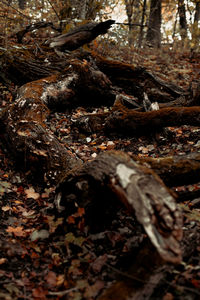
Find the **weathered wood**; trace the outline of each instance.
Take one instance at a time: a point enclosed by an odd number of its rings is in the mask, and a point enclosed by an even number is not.
[[[84,168],[74,154],[60,143],[45,124],[45,120],[48,115],[48,108],[59,109],[68,109],[78,105],[98,106],[104,104],[111,105],[114,101],[116,92],[113,88],[111,82],[106,75],[87,62],[74,59],[66,67],[63,72],[35,81],[26,84],[20,88],[15,102],[7,107],[0,115],[0,126],[3,137],[8,147],[20,161],[25,161],[32,171],[39,171],[43,178],[56,184],[62,181],[57,191],[58,208],[63,205],[67,205],[68,212],[76,206],[85,207],[88,214],[97,221],[97,214],[102,218],[109,204],[110,198],[114,199],[118,198],[134,213],[138,221],[143,227],[149,239],[157,251],[157,255],[165,262],[179,263],[181,259],[181,253],[179,244],[182,234],[182,221],[181,214],[176,205],[174,198],[157,175],[147,168],[139,165],[133,161],[126,155],[120,152],[112,152],[99,155],[95,160],[84,165]],[[122,106],[115,104],[112,112],[105,114],[105,131],[125,130],[132,133],[138,130],[145,130],[150,127],[156,129],[158,119],[161,125],[165,126],[169,120],[168,113],[173,111],[173,117],[179,115],[182,122],[186,115],[189,120],[185,107],[182,112],[175,110],[166,109],[144,113],[126,109]],[[200,110],[193,112],[195,116],[199,114]],[[111,201],[113,211],[115,203]],[[98,131],[98,124],[94,125]],[[170,122],[175,122],[172,117]],[[104,124],[102,122],[101,130]],[[70,200],[72,205],[69,205]]]
[[[158,131],[164,127],[185,125],[200,126],[200,106],[188,107],[170,107],[157,110],[153,111],[141,112],[140,111],[127,109],[125,106],[116,104],[118,105],[113,106],[113,110],[109,113],[87,115],[77,120],[75,125],[82,131],[90,133],[96,131],[102,131],[102,132],[119,134],[123,133],[123,135],[143,135]]]
[[[45,124],[45,120],[48,115],[49,111],[46,105],[44,104],[51,95],[52,91],[47,92],[46,79],[35,82],[32,82],[25,85],[19,89],[16,101],[8,106],[0,115],[0,126],[2,136],[10,152],[20,164],[30,168],[32,172],[37,173],[36,179],[50,181],[54,183],[58,183],[65,173],[72,171],[74,167],[78,167],[80,165],[80,161],[76,159],[75,155],[63,145],[58,140],[47,127]],[[55,77],[53,76],[48,79],[49,84],[55,83]]]
[[[144,68],[136,68],[129,64],[118,61],[107,59],[103,57],[99,56],[94,56],[96,64],[99,68],[103,72],[107,75],[114,85],[121,87],[126,93],[138,97],[138,99],[143,99],[143,92],[146,92],[151,100],[154,102],[168,102],[176,99],[176,98],[184,95],[187,96],[188,92],[177,86],[171,83],[166,82],[149,72]]]
[[[134,212],[137,219],[143,227],[149,238],[159,254],[165,262],[171,262],[175,263],[180,262],[181,257],[181,253],[178,242],[181,238],[182,234],[182,217],[173,197],[158,176],[146,167],[138,165],[127,155],[121,152],[116,152],[110,151],[99,155],[95,160],[84,164],[83,168],[65,178],[58,188],[57,193],[59,201],[58,207],[69,206],[69,199],[76,199],[76,203],[81,207],[85,208],[87,215],[87,219],[93,218],[96,224],[98,216],[105,222],[104,214],[106,210],[106,206],[114,208],[113,201],[108,199],[118,198],[121,202],[127,206],[130,211]],[[104,213],[101,211],[103,207]]]
[[[200,126],[200,107],[171,107],[153,111],[141,112],[130,110],[124,107],[120,106],[115,106],[112,112],[106,119],[105,126],[105,130],[111,132],[115,131],[120,132],[124,132],[128,134],[138,134],[152,132],[158,130],[163,127],[172,126],[189,125]]]
[[[133,158],[137,161],[143,164],[152,168],[162,179],[166,185],[175,186],[186,184],[190,184],[194,183],[199,182],[200,166],[200,152],[195,152],[184,155],[172,156],[163,157],[163,158],[140,157],[134,155]]]
[[[81,51],[76,51],[61,57],[58,56],[45,45],[36,46],[36,47],[26,45],[26,48],[12,49],[4,53],[1,58],[3,68],[0,68],[1,73],[0,78],[5,81],[7,76],[10,80],[19,85],[45,77],[57,72],[62,72],[65,68],[71,64],[71,60],[78,57],[79,59],[92,62],[94,68],[101,71],[109,78],[112,83],[112,90],[116,92],[122,90],[127,94],[136,97],[141,104],[143,99],[144,92],[148,94],[149,99],[154,102],[170,102],[175,100],[180,97],[185,97],[184,106],[191,97],[190,93],[170,83],[165,82],[149,72],[148,72],[143,68],[136,68],[129,64],[100,57],[92,53]]]

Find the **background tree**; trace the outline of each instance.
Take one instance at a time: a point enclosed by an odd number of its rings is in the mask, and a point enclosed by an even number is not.
[[[143,39],[144,29],[144,25],[146,10],[146,0],[143,0],[143,6],[142,13],[141,24],[139,38],[139,44],[138,42],[139,47],[141,47]]]
[[[183,44],[184,42],[187,37],[187,27],[186,12],[184,0],[178,0],[178,6],[179,20],[180,30],[180,34]]]
[[[143,36],[143,31],[145,18],[146,6],[146,0],[142,1],[128,0],[124,0],[126,12],[128,24],[128,37],[129,45],[135,45],[133,46],[139,45],[140,47]]]
[[[200,1],[198,0],[196,0],[195,11],[194,18],[194,22],[192,26],[192,45],[191,45],[193,49],[198,49],[199,43],[200,32],[199,28],[198,23],[200,20]]]
[[[150,9],[148,27],[146,39],[147,44],[157,48],[160,48],[161,44],[161,0],[151,0],[150,5]]]

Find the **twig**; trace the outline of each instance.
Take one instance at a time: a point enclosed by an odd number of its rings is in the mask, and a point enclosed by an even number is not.
[[[114,24],[120,25],[133,26],[146,27],[147,27],[147,24],[133,23],[125,23],[115,22]]]
[[[48,295],[57,296],[63,296],[73,291],[77,291],[79,289],[76,287],[62,291],[56,292],[48,292]]]
[[[59,21],[61,21],[61,20],[56,10],[50,0],[47,0],[47,1],[50,5],[55,13]]]

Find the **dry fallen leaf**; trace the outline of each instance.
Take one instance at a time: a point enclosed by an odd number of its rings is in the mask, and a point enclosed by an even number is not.
[[[35,191],[31,186],[30,188],[25,190],[25,194],[27,195],[27,198],[32,198],[36,200],[40,197],[40,194],[35,192]]]
[[[15,227],[8,226],[8,229],[7,227],[6,232],[11,233],[12,233],[16,236],[20,237],[24,237],[28,234],[23,230],[25,229],[21,226]]]
[[[3,206],[1,209],[4,211],[8,211],[13,209],[9,206]]]
[[[0,258],[0,265],[5,264],[3,263],[7,262],[7,258]]]
[[[49,271],[45,278],[47,282],[49,287],[55,287],[57,284],[57,277],[55,272],[51,271]]]

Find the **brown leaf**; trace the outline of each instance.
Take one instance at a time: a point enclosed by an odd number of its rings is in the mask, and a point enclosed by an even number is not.
[[[70,224],[75,224],[75,218],[73,216],[69,216],[67,219],[67,222]]]
[[[57,284],[57,278],[56,273],[52,272],[54,271],[49,271],[46,277],[45,278],[47,282],[49,287],[55,287]]]
[[[40,197],[40,194],[35,192],[35,191],[31,186],[30,188],[25,190],[25,192],[27,196],[27,198],[32,198],[36,200]]]
[[[107,254],[105,254],[103,255],[98,257],[92,264],[92,268],[95,273],[97,273],[101,272],[102,267],[104,266],[107,260]]]
[[[33,289],[33,292],[32,292],[34,299],[46,300],[47,299],[46,296],[48,293],[49,292],[41,287],[40,287]]]
[[[25,229],[21,226],[15,227],[8,226],[8,229],[7,227],[6,232],[12,233],[16,236],[20,237],[24,237],[28,234],[23,230]]]

